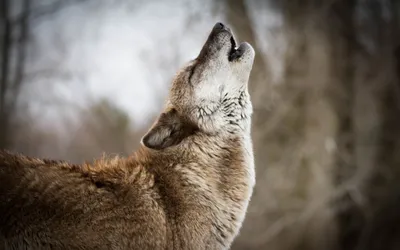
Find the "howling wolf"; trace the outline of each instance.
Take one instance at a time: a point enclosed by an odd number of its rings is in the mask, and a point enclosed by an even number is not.
[[[140,149],[128,158],[100,159],[91,164],[73,165],[66,162],[32,158],[4,151],[0,153],[0,249],[186,249],[228,249],[242,225],[255,182],[254,159],[250,134],[252,107],[248,90],[248,81],[255,54],[254,49],[247,43],[237,44],[231,30],[221,23],[216,23],[197,58],[191,61],[178,72],[174,79],[163,111],[142,139]]]

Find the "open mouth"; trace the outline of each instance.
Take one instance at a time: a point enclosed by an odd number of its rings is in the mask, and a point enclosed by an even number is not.
[[[228,54],[228,60],[230,61],[234,61],[238,59],[243,55],[244,51],[244,50],[241,46],[237,47],[237,44],[233,35],[231,34],[230,42],[231,44],[231,48]]]
[[[228,59],[230,62],[238,60],[244,53],[246,49],[246,46],[242,42],[238,47],[236,41],[230,28],[219,22],[214,25],[214,26],[213,30],[210,36],[212,35],[216,35],[222,32],[226,34],[229,34],[230,39],[230,49],[228,53]],[[229,46],[228,44],[227,44],[223,46]]]

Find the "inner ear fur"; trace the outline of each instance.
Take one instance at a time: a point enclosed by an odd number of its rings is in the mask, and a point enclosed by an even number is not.
[[[174,108],[168,111],[161,114],[154,125],[151,128],[144,136],[142,140],[143,145],[149,148],[159,150],[163,149],[179,144],[181,141],[195,132],[195,126],[184,120]]]

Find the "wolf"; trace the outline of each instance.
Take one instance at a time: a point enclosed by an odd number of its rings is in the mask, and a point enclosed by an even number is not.
[[[238,234],[242,225],[255,183],[255,174],[251,132],[252,105],[248,90],[248,82],[255,55],[253,47],[245,42],[238,45],[230,29],[222,23],[216,23],[197,58],[188,63],[174,76],[165,107],[142,139],[140,149],[128,157],[101,158],[93,162],[76,165],[61,161],[34,158],[7,151],[0,152],[0,249],[205,249],[229,249],[234,239]]]

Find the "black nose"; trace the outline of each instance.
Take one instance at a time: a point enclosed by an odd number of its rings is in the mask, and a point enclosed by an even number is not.
[[[214,27],[216,29],[222,29],[220,30],[225,29],[225,25],[223,23],[219,22],[217,22]]]

